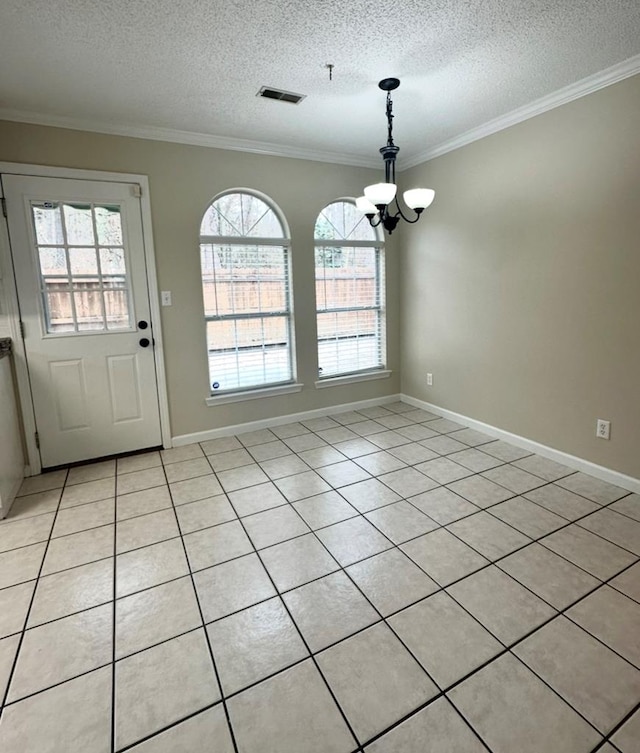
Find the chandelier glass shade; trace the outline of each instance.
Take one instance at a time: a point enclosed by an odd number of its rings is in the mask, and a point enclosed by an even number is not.
[[[399,148],[393,143],[393,118],[391,92],[399,87],[400,81],[396,78],[387,78],[379,82],[379,88],[387,92],[386,107],[388,134],[387,144],[379,150],[384,160],[385,174],[385,181],[365,187],[363,195],[356,200],[356,207],[364,213],[373,227],[382,225],[390,235],[401,219],[412,224],[418,221],[422,213],[434,201],[435,191],[427,188],[415,188],[403,192],[403,203],[416,214],[413,218],[406,216],[401,209],[397,196],[397,186],[395,180],[395,163]]]

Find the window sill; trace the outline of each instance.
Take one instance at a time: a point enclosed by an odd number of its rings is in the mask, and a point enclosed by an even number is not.
[[[205,401],[208,407],[212,407],[223,404],[246,401],[256,399],[284,395],[302,391],[304,385],[299,383],[293,383],[278,386],[259,388],[243,391],[228,393],[222,393],[208,397]]]
[[[392,373],[392,370],[380,370],[378,371],[327,378],[315,382],[316,389],[321,389],[336,386],[340,386],[365,381],[389,378]]]

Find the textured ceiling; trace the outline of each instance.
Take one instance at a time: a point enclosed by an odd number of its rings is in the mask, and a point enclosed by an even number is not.
[[[331,0],[263,0],[259,2],[184,0],[2,0],[0,7],[0,117],[82,123],[114,130],[148,127],[262,142],[279,148],[336,154],[336,161],[371,162],[385,140],[384,95],[376,88],[379,78],[397,76],[403,83],[394,96],[395,136],[403,158],[409,161],[468,131],[640,53],[640,2],[636,0],[354,0],[348,3]],[[262,84],[308,95],[299,106],[254,97]],[[335,64],[333,81],[329,81],[326,63]]]

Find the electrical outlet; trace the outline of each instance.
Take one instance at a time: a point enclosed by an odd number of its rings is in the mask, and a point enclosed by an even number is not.
[[[596,436],[599,438],[609,440],[610,438],[610,421],[606,420],[598,419],[596,427]]]
[[[427,373],[427,386],[432,386],[433,384],[433,374],[431,373]]]

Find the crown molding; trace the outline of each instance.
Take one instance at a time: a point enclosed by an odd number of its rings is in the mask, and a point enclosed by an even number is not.
[[[0,108],[0,120],[105,134],[109,135],[199,146],[271,156],[299,159],[366,168],[379,168],[381,162],[377,159],[355,155],[300,148],[264,142],[151,126],[126,126],[64,116],[49,115],[4,108]]]
[[[380,168],[380,160],[377,156],[369,158],[355,155],[292,147],[278,144],[151,126],[128,126],[63,116],[48,115],[5,108],[0,108],[0,120],[10,121],[111,135],[230,150],[270,156],[291,158],[375,169]],[[483,124],[452,139],[440,143],[413,156],[398,159],[398,170],[405,170],[426,162],[529,119],[640,73],[640,55],[637,55]]]
[[[404,170],[426,162],[529,119],[640,73],[640,55],[637,55],[602,71],[563,88],[464,133],[399,162],[398,168]]]

